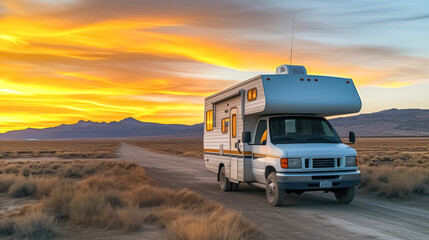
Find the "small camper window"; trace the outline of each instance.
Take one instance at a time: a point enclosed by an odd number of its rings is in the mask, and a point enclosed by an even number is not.
[[[256,100],[257,96],[257,89],[255,88],[253,88],[249,90],[248,89],[247,96],[248,101],[252,101]]]
[[[212,131],[213,129],[213,110],[210,110],[206,112],[206,131]]]
[[[228,118],[223,118],[222,121],[222,132],[223,134],[228,133],[229,123],[230,119]]]
[[[233,114],[232,117],[232,138],[236,138],[236,114]]]

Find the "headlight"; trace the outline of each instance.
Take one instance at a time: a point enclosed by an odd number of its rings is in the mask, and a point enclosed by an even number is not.
[[[300,158],[288,158],[287,163],[287,168],[300,168],[302,167],[301,160]]]
[[[346,167],[353,166],[357,166],[356,156],[348,156],[350,157],[346,157]]]

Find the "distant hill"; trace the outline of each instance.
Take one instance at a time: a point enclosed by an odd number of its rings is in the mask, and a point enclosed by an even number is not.
[[[203,123],[189,126],[188,125],[172,124],[163,124],[144,122],[139,121],[133,118],[127,118],[118,122],[114,121],[109,123],[105,122],[80,121],[74,124],[65,124],[55,127],[40,129],[29,128],[24,130],[15,130],[0,134],[0,139],[7,140],[40,139],[65,139],[88,138],[104,138],[127,137],[154,136],[170,135],[199,134],[201,135],[203,131]]]
[[[410,136],[429,136],[429,110],[421,109],[390,109],[382,111],[368,114],[364,114],[348,117],[343,117],[329,120],[340,136],[348,136],[348,131],[354,131],[356,135],[361,137],[368,136],[391,136],[389,137],[397,136],[401,137]]]
[[[10,131],[0,135],[0,140],[46,139],[98,138],[132,137],[153,136],[180,135],[190,134],[202,136],[204,128],[203,123],[189,126],[177,124],[163,124],[144,122],[139,121],[133,118],[127,118],[120,121],[104,122],[80,121],[74,124],[64,124],[56,127],[41,129],[30,129]],[[344,137],[348,136],[348,131],[354,131],[358,137],[363,137],[382,136],[391,137],[398,136],[402,137],[411,136],[429,136],[429,110],[417,109],[390,109],[382,111],[368,114],[362,114],[354,116],[337,118],[329,120],[340,136]]]

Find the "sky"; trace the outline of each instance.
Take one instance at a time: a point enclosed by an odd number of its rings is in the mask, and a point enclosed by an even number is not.
[[[429,22],[429,1],[378,1],[366,0],[356,1],[334,0],[330,1],[296,0],[287,1],[225,0],[208,1],[202,0],[156,0],[0,0],[0,132],[28,128],[41,128],[74,123],[80,120],[105,121],[118,121],[127,117],[133,117],[142,121],[164,123],[194,124],[203,122],[203,105],[205,97],[239,82],[263,73],[273,73],[278,65],[289,63],[293,20],[294,15],[293,64],[305,65],[309,74],[326,75],[353,78],[363,101],[362,114],[392,108],[429,108]]]

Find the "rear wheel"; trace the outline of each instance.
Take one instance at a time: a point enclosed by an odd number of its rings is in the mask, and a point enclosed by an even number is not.
[[[282,205],[284,200],[285,190],[279,188],[277,179],[276,174],[277,173],[273,172],[271,173],[270,173],[267,179],[266,192],[267,199],[270,204],[274,206],[278,206]]]
[[[335,191],[335,196],[338,201],[338,202],[343,203],[349,203],[353,201],[355,194],[355,187],[351,187],[347,188],[344,188],[336,190]]]
[[[232,184],[226,176],[225,168],[226,167],[222,166],[219,173],[219,179],[220,187],[222,190],[223,191],[230,191],[232,187]]]

